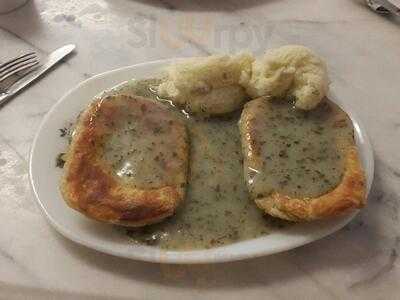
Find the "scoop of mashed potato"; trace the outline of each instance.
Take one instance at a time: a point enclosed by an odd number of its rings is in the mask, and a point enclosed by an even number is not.
[[[295,106],[300,109],[307,110],[315,108],[324,98],[328,90],[329,82],[325,63],[309,49],[303,46],[295,45],[290,45],[266,51],[265,55],[260,59],[253,62],[251,69],[243,70],[240,82],[246,89],[247,93],[253,98],[267,95],[275,97],[285,98],[294,96],[295,100]]]
[[[206,57],[188,59],[180,63],[174,64],[167,68],[167,78],[158,88],[158,96],[170,99],[175,104],[182,107],[191,112],[198,113],[204,113],[210,115],[217,115],[231,112],[241,107],[248,98],[245,89],[239,83],[242,72],[250,73],[251,65],[254,60],[253,55],[246,53],[235,55],[218,55]]]

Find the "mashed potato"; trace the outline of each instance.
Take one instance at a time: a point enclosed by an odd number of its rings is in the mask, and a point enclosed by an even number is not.
[[[239,109],[248,98],[244,88],[238,83],[243,72],[250,73],[251,65],[254,60],[251,54],[245,53],[231,56],[227,55],[218,55],[201,58],[188,59],[181,63],[174,64],[167,68],[167,79],[158,87],[158,96],[170,99],[176,104],[191,112],[198,113],[205,113],[210,115],[214,115],[226,113]]]
[[[325,63],[309,49],[303,46],[293,45],[288,45],[276,49],[268,50],[262,58],[252,63],[252,68],[243,70],[240,82],[246,89],[247,93],[254,98],[261,96],[268,95],[276,97],[295,97],[295,106],[300,109],[309,110],[315,108],[324,98],[328,90],[329,82]]]
[[[328,90],[329,83],[326,66],[323,61],[309,49],[303,46],[289,45],[276,49],[268,50],[261,59],[255,60],[251,54],[225,55],[220,55],[198,58],[188,59],[180,63],[174,64],[167,68],[167,79],[158,87],[158,96],[172,100],[177,105],[191,112],[212,115],[224,114],[239,109],[249,97],[254,98],[267,95],[282,98],[289,98],[294,97],[296,107],[305,110],[313,109],[323,100]]]

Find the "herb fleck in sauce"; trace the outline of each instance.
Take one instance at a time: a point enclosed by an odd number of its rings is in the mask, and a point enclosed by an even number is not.
[[[63,168],[65,163],[65,153],[59,153],[56,158],[56,167],[61,168]]]
[[[263,215],[250,198],[243,177],[243,171],[240,136],[237,126],[240,114],[234,114],[228,117],[220,118],[203,119],[185,115],[176,109],[177,118],[185,120],[190,135],[190,157],[187,193],[185,200],[174,215],[161,223],[138,229],[129,229],[128,234],[135,242],[158,246],[162,248],[178,250],[210,248],[257,237],[267,234],[272,230],[279,228],[287,224],[283,221],[277,221]],[[157,85],[159,81],[155,79],[152,80],[131,81],[121,85],[105,93],[107,95],[119,93],[123,94],[144,96],[156,99],[155,95],[151,92],[151,87]],[[143,159],[154,159],[154,157],[148,157],[144,156]],[[122,171],[120,165],[116,170]],[[119,146],[115,154],[121,150]]]
[[[120,179],[131,185],[146,189],[159,188],[168,185],[175,184],[175,178],[170,174],[177,174],[183,167],[182,157],[178,157],[176,150],[176,126],[181,122],[172,114],[166,114],[164,109],[162,109],[158,106],[148,106],[142,105],[136,110],[119,111],[118,118],[110,124],[111,128],[110,133],[104,137],[103,154],[107,162],[111,164],[112,168]]]
[[[253,141],[252,146],[254,150],[254,159],[249,159],[248,164],[247,179],[251,194],[255,198],[266,196],[275,191],[294,197],[306,198],[319,196],[332,190],[340,183],[344,170],[344,155],[340,150],[342,145],[353,138],[353,131],[350,120],[336,105],[328,101],[311,111],[301,111],[294,109],[290,103],[277,101],[269,101],[265,99],[257,99],[247,105],[247,113],[252,113],[254,118],[250,129]]]

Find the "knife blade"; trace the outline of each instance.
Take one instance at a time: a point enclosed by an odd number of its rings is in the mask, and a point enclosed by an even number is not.
[[[75,45],[70,44],[59,48],[48,55],[43,64],[39,67],[33,71],[26,75],[15,83],[9,88],[4,93],[0,94],[0,107],[6,102],[13,96],[36,80],[49,70],[62,59],[69,54],[75,49]]]

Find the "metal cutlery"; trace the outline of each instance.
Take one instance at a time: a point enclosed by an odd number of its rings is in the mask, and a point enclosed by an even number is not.
[[[43,63],[39,66],[39,61],[34,53],[29,53],[16,58],[7,62],[0,66],[0,84],[2,83],[11,76],[17,76],[17,80],[9,86],[0,90],[0,106],[2,105],[21,90],[37,79],[75,49],[75,45],[70,44],[57,49],[51,53],[44,59]],[[18,75],[21,71],[25,71],[22,75]]]
[[[400,16],[400,1],[398,0],[390,0],[392,1],[386,0],[366,0],[367,4],[371,8],[375,11],[382,14],[393,14],[397,16]]]
[[[39,61],[35,52],[31,52],[13,59],[1,65],[0,66],[0,82],[1,82],[10,77],[18,73],[33,67],[39,64]]]

